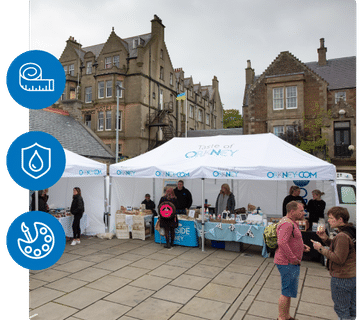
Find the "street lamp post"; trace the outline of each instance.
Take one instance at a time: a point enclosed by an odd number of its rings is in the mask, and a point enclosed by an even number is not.
[[[117,102],[116,119],[116,157],[115,162],[118,163],[119,147],[119,138],[118,133],[119,135],[119,102],[120,90],[125,90],[125,88],[124,88],[118,84],[116,84],[117,94]]]

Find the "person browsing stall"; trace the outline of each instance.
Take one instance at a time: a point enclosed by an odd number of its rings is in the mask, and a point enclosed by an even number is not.
[[[168,218],[163,218],[161,214],[159,214],[160,223],[160,227],[165,229],[165,235],[166,243],[164,247],[169,249],[174,246],[175,232],[175,230],[178,226],[178,220],[176,214],[175,214]],[[176,212],[177,204],[177,199],[174,193],[174,189],[172,187],[168,187],[165,192],[165,195],[160,199],[158,207],[159,211],[160,212],[162,205],[169,202],[173,205],[171,205],[171,210],[175,210]]]
[[[275,250],[274,262],[281,275],[281,294],[278,302],[279,320],[284,320],[295,319],[290,316],[290,308],[291,298],[296,298],[297,296],[301,259],[302,261],[303,252],[309,252],[311,248],[303,243],[302,235],[296,220],[302,220],[304,216],[304,209],[303,204],[296,201],[291,201],[286,206],[287,215],[279,221],[277,229],[278,248]]]
[[[230,188],[228,184],[223,184],[221,187],[220,192],[217,198],[215,208],[215,212],[217,216],[222,214],[224,210],[226,211],[230,211],[230,214],[233,214],[235,210],[235,198],[234,194],[230,191]]]
[[[348,223],[349,217],[348,209],[341,207],[331,207],[328,212],[328,222],[331,228],[337,229],[340,232],[331,240],[324,229],[318,230],[317,233],[321,240],[329,249],[325,248],[321,243],[312,240],[314,249],[316,250],[327,258],[327,267],[331,276],[331,293],[334,304],[334,309],[339,319],[356,319],[356,228]]]
[[[294,185],[292,186],[291,186],[289,191],[289,195],[284,198],[283,203],[283,216],[286,216],[287,212],[286,210],[286,206],[289,202],[293,201],[297,201],[301,202],[304,206],[304,210],[306,207],[306,203],[305,201],[300,195],[301,190],[300,187]]]
[[[70,213],[74,216],[73,225],[72,223],[73,235],[73,240],[71,244],[72,245],[80,244],[80,238],[81,232],[80,225],[80,221],[82,217],[85,210],[84,203],[81,193],[81,189],[79,187],[75,187],[73,190],[73,198],[70,209]]]
[[[184,187],[184,183],[183,180],[179,180],[177,184],[177,186],[174,190],[174,193],[177,199],[177,214],[186,214],[186,209],[189,209],[191,206],[193,201],[191,192],[189,190]]]

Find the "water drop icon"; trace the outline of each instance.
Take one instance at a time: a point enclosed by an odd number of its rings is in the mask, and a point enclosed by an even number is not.
[[[51,168],[51,149],[43,146],[37,143],[35,143],[32,145],[21,149],[21,167],[24,172],[29,176],[35,179],[37,179],[45,175]]]
[[[30,159],[29,164],[29,168],[34,172],[38,172],[42,170],[44,165],[44,163],[37,150],[35,150],[35,151],[31,158]]]

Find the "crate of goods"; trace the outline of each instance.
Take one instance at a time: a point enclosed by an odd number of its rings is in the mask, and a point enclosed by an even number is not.
[[[117,212],[116,215],[116,222],[115,220],[116,226],[116,237],[119,239],[128,239],[130,238],[129,233],[129,228],[125,221],[126,215]]]
[[[145,223],[144,218],[143,216],[133,216],[132,234],[132,238],[134,239],[138,239],[145,240],[146,236],[150,234],[150,226],[146,227]]]

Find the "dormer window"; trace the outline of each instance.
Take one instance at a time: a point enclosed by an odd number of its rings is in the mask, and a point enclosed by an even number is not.
[[[86,63],[86,74],[92,74],[92,62],[90,61]]]
[[[143,45],[145,44],[145,40],[139,37],[134,39],[133,40],[133,49],[136,49],[139,45]]]

